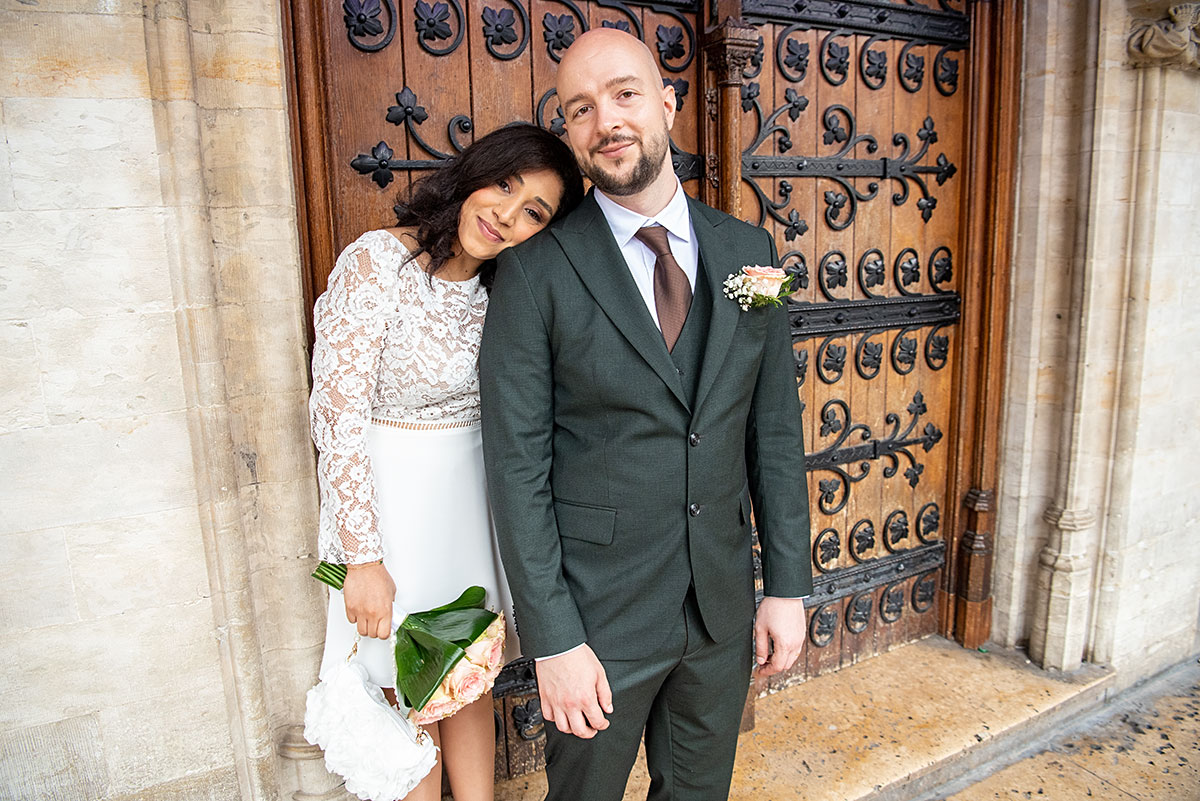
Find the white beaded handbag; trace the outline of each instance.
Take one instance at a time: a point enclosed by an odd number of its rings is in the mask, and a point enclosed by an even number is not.
[[[358,647],[358,636],[347,660],[328,671],[326,677],[307,692],[304,735],[307,741],[323,748],[326,769],[343,777],[346,789],[364,801],[400,801],[430,772],[436,762],[436,749],[427,733],[413,724],[388,702],[381,689],[370,682],[366,668],[354,660]]]

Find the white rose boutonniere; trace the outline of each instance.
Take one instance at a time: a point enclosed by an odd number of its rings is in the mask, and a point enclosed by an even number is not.
[[[741,273],[730,274],[723,285],[725,295],[739,304],[743,312],[753,308],[784,304],[782,298],[789,294],[794,276],[788,275],[783,269],[756,265],[742,267]]]

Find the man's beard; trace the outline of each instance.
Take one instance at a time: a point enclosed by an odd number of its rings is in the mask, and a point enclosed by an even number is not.
[[[594,160],[583,168],[584,173],[600,191],[613,196],[628,196],[640,192],[650,185],[659,175],[664,166],[664,160],[669,147],[669,141],[665,129],[642,141],[641,152],[631,172],[623,179],[610,174],[601,169]],[[619,142],[637,142],[634,137],[614,137],[602,141],[594,150]]]

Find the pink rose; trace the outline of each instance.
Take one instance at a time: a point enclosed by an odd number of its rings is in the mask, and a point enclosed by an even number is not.
[[[503,655],[506,628],[502,614],[466,649],[466,658],[476,665],[490,670],[500,665]]]
[[[499,670],[502,665],[504,650],[504,639],[500,638],[492,641],[492,647],[491,651],[488,655],[486,664],[489,671],[493,669]]]
[[[771,267],[754,266],[743,267],[743,274],[751,280],[754,292],[772,297],[777,297],[787,276],[783,269]]]
[[[475,701],[490,689],[485,677],[485,670],[465,659],[461,659],[447,676],[445,680],[445,684],[450,696],[465,705]]]
[[[465,659],[478,666],[485,667],[488,663],[488,658],[492,651],[493,642],[486,638],[486,633],[465,649]]]
[[[419,726],[431,724],[447,717],[460,709],[463,704],[455,699],[446,695],[440,687],[421,711],[413,710],[410,714],[410,721]]]

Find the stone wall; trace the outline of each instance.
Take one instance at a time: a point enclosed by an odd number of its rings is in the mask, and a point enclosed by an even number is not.
[[[1022,85],[1022,120],[1001,495],[997,536],[995,635],[1005,644],[1028,644],[1035,660],[1047,667],[1070,670],[1085,659],[1117,666],[1124,684],[1136,681],[1196,651],[1200,582],[1200,474],[1188,457],[1200,425],[1200,375],[1187,369],[1181,346],[1198,327],[1187,300],[1200,284],[1193,262],[1200,236],[1193,219],[1200,206],[1200,117],[1200,73],[1155,62],[1136,67],[1128,45],[1136,16],[1166,17],[1166,5],[1095,0],[1083,4],[1028,3]]]
[[[295,738],[306,688],[313,682],[323,623],[322,590],[309,578],[316,514],[311,448],[306,431],[307,361],[278,4],[242,0],[199,2],[8,0],[0,4],[0,329],[0,471],[5,476],[0,605],[2,690],[0,784],[4,797],[64,799],[289,799],[305,769],[314,788],[334,786]]]

